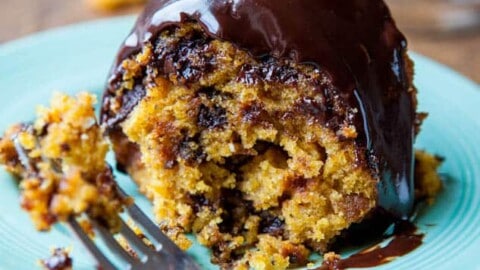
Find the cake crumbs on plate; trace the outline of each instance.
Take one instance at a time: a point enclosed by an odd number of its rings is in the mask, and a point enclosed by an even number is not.
[[[72,270],[73,268],[73,260],[70,256],[71,249],[69,248],[54,248],[50,257],[40,260],[39,263],[43,269],[48,270]]]

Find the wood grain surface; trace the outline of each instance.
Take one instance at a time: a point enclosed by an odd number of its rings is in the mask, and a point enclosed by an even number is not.
[[[449,66],[477,82],[480,82],[480,0],[387,0],[399,27],[407,37],[410,49],[434,59]],[[135,14],[141,11],[141,6],[136,6],[108,12],[96,10],[87,4],[87,0],[0,0],[0,44],[38,31],[42,31],[51,28],[89,20],[128,14]]]

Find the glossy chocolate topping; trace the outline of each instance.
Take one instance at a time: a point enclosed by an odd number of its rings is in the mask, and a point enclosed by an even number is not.
[[[139,51],[144,43],[154,41],[160,32],[168,27],[187,21],[196,21],[201,25],[207,35],[233,43],[238,47],[246,50],[254,57],[260,58],[267,55],[277,58],[286,58],[302,64],[310,64],[326,72],[346,105],[358,112],[350,117],[359,135],[356,142],[373,171],[380,178],[378,200],[380,206],[400,218],[406,218],[412,209],[413,199],[412,160],[412,148],[414,133],[415,105],[406,74],[404,59],[406,44],[405,38],[397,29],[384,2],[380,0],[165,0],[153,0],[139,18],[133,31],[123,45],[113,69],[113,79],[119,69],[119,64],[122,60]]]
[[[411,252],[417,248],[422,244],[424,235],[416,232],[417,230],[416,226],[408,221],[397,221],[394,226],[394,233],[392,238],[386,245],[382,246],[378,243],[359,252],[353,254],[346,258],[341,259],[337,258],[330,260],[325,260],[320,267],[311,270],[340,270],[352,268],[368,268],[377,266],[388,263],[401,256],[403,256]]]

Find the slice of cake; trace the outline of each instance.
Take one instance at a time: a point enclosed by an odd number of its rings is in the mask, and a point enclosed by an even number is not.
[[[212,248],[214,262],[224,267],[279,268],[305,264],[311,250],[323,252],[341,232],[380,209],[399,219],[408,219],[414,203],[413,142],[423,115],[416,113],[416,90],[412,83],[413,66],[407,54],[406,40],[396,27],[385,4],[380,0],[343,1],[329,0],[270,1],[266,0],[212,1],[190,0],[153,0],[147,7],[123,45],[114,64],[103,100],[101,119],[112,142],[120,168],[129,173],[152,202],[160,226],[180,247],[187,248],[191,242],[184,235],[193,232],[200,243]]]

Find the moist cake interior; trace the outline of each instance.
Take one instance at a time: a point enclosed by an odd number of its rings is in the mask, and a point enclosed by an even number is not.
[[[412,83],[413,65],[408,57],[405,39],[396,27],[384,2],[380,0],[341,1],[325,0],[273,1],[269,0],[209,1],[183,0],[152,0],[118,53],[102,102],[101,127],[93,116],[93,97],[84,93],[75,99],[64,96],[55,97],[51,110],[46,109],[34,126],[22,125],[13,127],[0,142],[0,160],[12,172],[21,176],[22,201],[40,229],[47,229],[56,221],[86,212],[113,227],[118,223],[117,214],[125,202],[118,198],[110,170],[104,160],[108,145],[101,134],[108,136],[117,158],[118,168],[128,173],[138,184],[139,188],[153,203],[155,217],[162,230],[184,250],[192,244],[186,235],[193,232],[199,242],[211,249],[213,262],[225,269],[283,269],[307,264],[312,251],[324,253],[342,232],[382,211],[399,219],[409,219],[416,198],[431,198],[441,186],[436,171],[439,160],[419,151],[414,181],[413,140],[425,115],[416,112],[416,90]],[[23,170],[14,138],[18,138],[39,173]],[[55,162],[44,162],[43,156]]]
[[[265,264],[281,269],[293,265],[305,265],[312,249],[323,253],[338,234],[353,223],[361,221],[377,204],[377,182],[356,143],[357,135],[356,127],[340,120],[358,112],[343,105],[327,74],[311,66],[271,57],[256,59],[230,43],[208,37],[197,23],[190,22],[164,31],[155,42],[146,44],[141,52],[121,62],[121,74],[113,84],[113,96],[108,94],[104,106],[104,122],[112,126],[109,132],[119,163],[137,182],[141,191],[153,202],[155,215],[162,229],[180,246],[185,249],[191,244],[184,234],[193,232],[200,243],[211,248],[213,252],[213,262],[224,266],[263,268]]]

